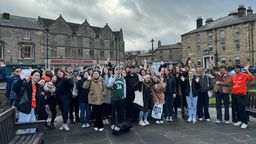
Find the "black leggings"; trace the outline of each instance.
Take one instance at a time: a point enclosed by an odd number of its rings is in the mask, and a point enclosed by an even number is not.
[[[70,107],[71,101],[71,97],[65,96],[61,97],[57,97],[57,102],[62,114],[63,122],[65,124],[67,124],[68,115]]]

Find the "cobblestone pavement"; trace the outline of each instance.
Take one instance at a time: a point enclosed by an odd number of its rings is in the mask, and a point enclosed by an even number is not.
[[[179,117],[175,122],[166,122],[161,125],[157,125],[151,121],[150,126],[140,127],[137,123],[133,123],[133,128],[128,132],[118,136],[111,135],[111,131],[110,126],[105,126],[105,130],[102,132],[95,132],[92,127],[82,129],[80,124],[76,124],[70,125],[71,131],[62,131],[58,130],[61,120],[60,115],[57,119],[56,125],[56,129],[52,130],[46,130],[46,134],[45,143],[48,144],[159,144],[223,144],[256,144],[256,119],[251,117],[248,128],[244,130],[238,127],[233,126],[233,124],[215,124],[215,109],[211,108],[210,111],[212,117],[211,122],[199,122],[195,124],[188,123]]]

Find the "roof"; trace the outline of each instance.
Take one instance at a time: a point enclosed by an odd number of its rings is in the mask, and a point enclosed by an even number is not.
[[[160,50],[164,50],[177,49],[181,49],[181,43],[175,43],[177,44],[163,45],[162,45],[155,50],[156,51]]]
[[[2,16],[4,15],[2,14],[0,14],[0,25],[3,26],[14,27],[25,28],[29,29],[42,30],[43,28],[39,23],[37,19],[36,18],[32,18],[17,16],[10,15],[10,20],[3,20]]]
[[[184,35],[200,32],[209,30],[217,28],[219,28],[232,25],[237,24],[253,21],[255,21],[256,19],[256,13],[254,14],[243,16],[241,17],[232,15],[223,17],[218,19],[199,28],[191,31],[187,33],[183,34]]]

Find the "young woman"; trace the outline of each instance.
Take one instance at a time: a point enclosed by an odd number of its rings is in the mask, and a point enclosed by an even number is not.
[[[40,86],[37,82],[40,80],[41,76],[41,72],[39,70],[35,70],[31,72],[31,80],[26,82],[25,77],[23,74],[20,74],[20,79],[14,84],[13,89],[16,93],[17,94],[17,98],[14,104],[19,112],[19,116],[18,121],[21,122],[27,122],[36,121],[36,118],[35,113],[37,113],[40,108],[39,107],[39,97],[41,92],[40,90]],[[25,129],[19,130],[18,134],[19,133],[32,133],[36,131],[36,129],[34,128],[32,129]]]
[[[111,115],[111,88],[112,87],[108,86],[109,77],[110,78],[113,74],[112,68],[104,67],[106,68],[103,68],[102,78],[103,78],[104,83],[106,86],[106,96],[104,97],[103,112],[103,123],[104,125],[109,124],[109,119]]]

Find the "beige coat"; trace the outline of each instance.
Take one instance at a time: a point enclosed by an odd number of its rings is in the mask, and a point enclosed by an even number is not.
[[[83,88],[89,89],[88,99],[88,103],[94,105],[100,105],[104,103],[104,97],[106,93],[106,88],[104,82],[99,79],[97,80],[92,79],[94,80],[89,81],[85,81],[83,85]]]
[[[217,81],[221,82],[219,84],[215,84],[214,87],[214,89],[212,89],[216,92],[219,92],[222,87],[223,94],[224,93],[231,93],[231,76],[227,73],[223,75],[225,76],[219,76],[221,75],[217,72],[211,72],[214,77],[215,77],[216,81]]]
[[[165,88],[163,82],[159,82],[159,83],[153,85],[152,90],[152,95],[154,104],[155,103],[164,104],[165,102],[165,97],[164,92]]]

